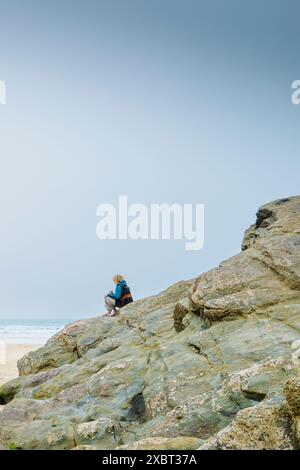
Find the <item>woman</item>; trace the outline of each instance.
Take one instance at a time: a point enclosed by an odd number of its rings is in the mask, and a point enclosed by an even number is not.
[[[134,301],[133,300],[130,290],[126,282],[121,275],[114,275],[113,281],[116,285],[115,292],[110,291],[105,297],[105,303],[108,310],[107,315],[109,316],[113,316],[117,313],[116,308],[120,308]]]

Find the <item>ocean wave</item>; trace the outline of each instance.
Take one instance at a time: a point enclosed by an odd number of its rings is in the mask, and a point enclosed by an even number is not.
[[[0,340],[6,343],[27,344],[43,344],[66,325],[71,320],[65,321],[23,321],[25,322],[17,321],[11,321],[7,320],[3,321],[0,320]]]

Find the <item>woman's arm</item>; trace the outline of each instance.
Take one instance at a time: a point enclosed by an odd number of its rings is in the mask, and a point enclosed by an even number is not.
[[[122,296],[122,287],[118,284],[115,289],[115,293],[112,293],[108,296],[116,300],[120,299]]]

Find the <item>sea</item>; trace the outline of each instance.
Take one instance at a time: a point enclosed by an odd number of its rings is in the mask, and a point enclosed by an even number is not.
[[[42,345],[55,334],[59,331],[64,328],[65,325],[73,321],[69,319],[61,320],[63,319],[50,319],[46,320],[44,319],[40,320],[36,319],[30,320],[17,320],[5,319],[7,320],[0,319],[0,342],[15,344],[28,344],[32,345],[37,344]]]

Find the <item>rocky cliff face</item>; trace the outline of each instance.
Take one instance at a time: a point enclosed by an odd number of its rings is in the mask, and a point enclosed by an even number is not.
[[[24,449],[120,448],[147,449],[294,449],[300,448],[300,196],[268,203],[258,211],[256,223],[247,230],[242,245],[242,252],[195,280],[180,282],[158,295],[138,301],[126,307],[114,318],[94,318],[74,323],[56,335],[42,348],[23,357],[19,363],[20,377],[0,387],[0,402],[6,405],[0,415],[0,444],[3,449],[13,444]]]

